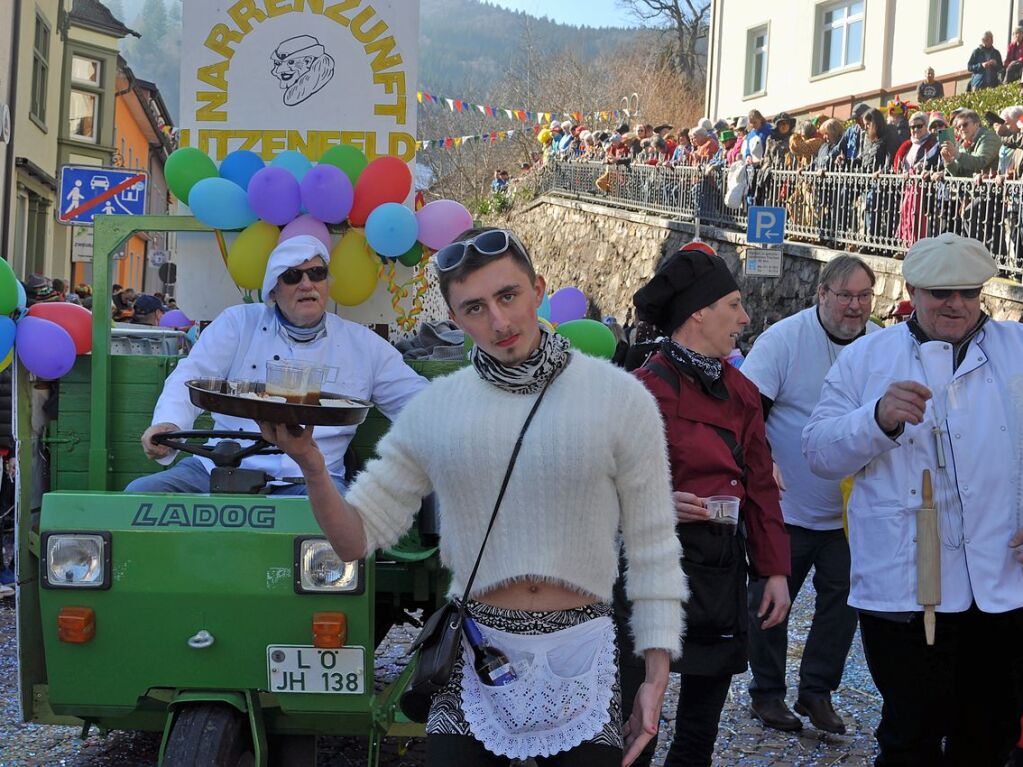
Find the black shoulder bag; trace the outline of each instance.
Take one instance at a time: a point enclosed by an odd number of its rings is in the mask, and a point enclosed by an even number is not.
[[[473,568],[460,601],[449,601],[431,615],[410,647],[410,652],[417,653],[416,668],[406,689],[400,697],[399,705],[403,713],[412,721],[421,723],[426,722],[432,698],[448,683],[461,647],[462,624],[468,599],[478,570],[487,541],[492,530],[526,432],[543,398],[557,374],[547,381],[533,405],[523,425],[511,455],[487,529]]]

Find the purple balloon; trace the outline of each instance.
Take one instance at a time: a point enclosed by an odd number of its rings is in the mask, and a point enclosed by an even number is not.
[[[354,192],[350,179],[341,169],[329,164],[320,164],[308,171],[301,181],[301,204],[309,214],[323,222],[336,224],[342,222],[348,215],[353,204]]]
[[[329,254],[332,247],[329,231],[326,225],[312,216],[307,214],[297,217],[284,227],[280,234],[278,242],[283,242],[289,238],[301,235],[311,235],[323,242]]]
[[[15,347],[19,358],[29,371],[40,378],[51,380],[58,379],[71,370],[76,358],[76,348],[71,335],[62,327],[51,321],[31,316],[26,316],[17,322]]]
[[[185,327],[191,327],[193,323],[185,314],[185,313],[177,308],[166,313],[161,317],[159,325],[162,327],[178,328]]]
[[[557,324],[585,318],[588,301],[582,291],[575,287],[566,287],[555,292],[550,298],[550,322]]]
[[[282,167],[268,166],[255,173],[250,180],[247,192],[250,207],[261,219],[275,225],[283,226],[299,215],[301,206],[301,195],[299,183],[294,176]]]
[[[457,235],[473,226],[472,216],[464,206],[453,200],[437,200],[427,204],[415,213],[419,229],[418,240],[431,249],[437,250],[451,243]]]

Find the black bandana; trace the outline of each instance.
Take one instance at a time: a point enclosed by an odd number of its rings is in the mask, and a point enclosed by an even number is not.
[[[512,367],[505,365],[475,345],[470,354],[470,359],[481,379],[497,387],[516,394],[530,394],[540,391],[545,383],[565,366],[569,359],[569,340],[552,332],[542,325],[540,346],[522,364]]]
[[[693,351],[685,347],[669,338],[665,338],[661,345],[661,350],[682,372],[698,381],[704,391],[711,396],[723,400],[728,400],[728,393],[723,381],[723,364],[720,359],[709,357]]]

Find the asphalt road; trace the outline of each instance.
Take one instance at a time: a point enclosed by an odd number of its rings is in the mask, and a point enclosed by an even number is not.
[[[766,730],[748,715],[748,673],[735,678],[721,721],[714,767],[858,767],[871,764],[874,751],[873,730],[880,715],[880,700],[867,672],[858,636],[846,668],[843,685],[834,698],[835,705],[846,721],[848,733],[842,737],[819,732],[808,725],[801,734],[789,734]],[[83,741],[77,728],[23,724],[16,702],[17,693],[15,613],[13,599],[0,600],[0,767],[156,767],[160,736],[151,733],[114,732],[102,737],[95,732]],[[317,767],[353,767],[366,764],[365,744],[357,738],[322,738],[319,744]],[[808,587],[795,603],[790,623],[789,680],[794,682],[812,612],[812,590]],[[413,767],[424,764],[422,741],[391,739],[385,743],[384,767]],[[672,678],[661,723],[661,739],[655,764],[660,764],[667,750],[678,692],[678,677]],[[402,651],[402,641],[382,646],[383,664],[392,662]]]

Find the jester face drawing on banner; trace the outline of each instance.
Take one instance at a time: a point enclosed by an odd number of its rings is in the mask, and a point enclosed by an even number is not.
[[[308,35],[300,35],[281,41],[272,55],[272,74],[279,80],[280,88],[284,90],[283,103],[288,106],[294,106],[301,103],[320,90],[331,80],[334,74],[335,62],[316,38]]]

